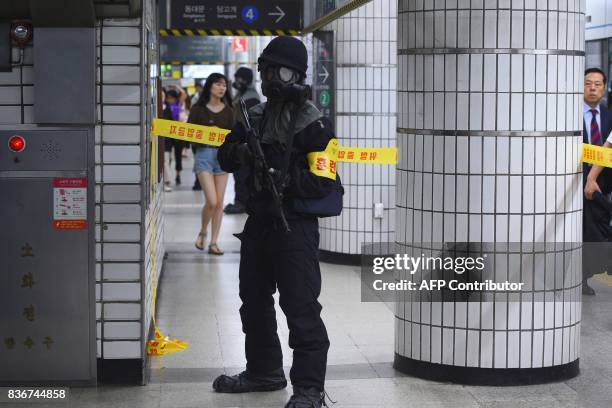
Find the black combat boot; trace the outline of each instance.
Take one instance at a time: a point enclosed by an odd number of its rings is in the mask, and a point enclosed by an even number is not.
[[[234,376],[222,375],[216,378],[213,383],[213,388],[216,392],[223,393],[237,393],[254,392],[273,391],[282,389],[286,387],[287,383],[283,369],[281,368],[265,374],[254,374],[246,370]]]
[[[325,402],[325,393],[321,391],[316,388],[305,388],[294,386],[293,389],[294,392],[292,396],[285,406],[285,408],[316,408],[327,407],[327,404]]]
[[[582,285],[582,293],[583,295],[594,296],[595,294],[595,292],[593,288],[589,285],[588,284],[586,279],[584,279]]]

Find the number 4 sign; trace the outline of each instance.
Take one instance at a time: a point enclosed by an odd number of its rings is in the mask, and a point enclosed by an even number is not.
[[[258,20],[259,14],[259,10],[254,6],[247,5],[242,9],[241,16],[244,22],[250,24]]]

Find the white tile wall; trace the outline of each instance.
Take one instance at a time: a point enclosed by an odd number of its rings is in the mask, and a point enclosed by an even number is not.
[[[103,46],[102,49],[103,60],[103,64],[120,64],[118,65],[127,64],[140,64],[140,51],[141,51],[139,46]]]
[[[142,348],[141,341],[140,340],[136,341],[103,341],[103,348],[102,352],[105,359],[127,359],[140,358],[142,355]]]
[[[21,117],[22,107],[18,106],[0,106],[0,124],[14,124],[21,123]]]
[[[124,105],[122,106],[106,105],[102,107],[103,121],[104,124],[139,124],[140,120],[140,106],[128,106]]]
[[[141,222],[141,206],[136,204],[106,204],[102,206],[103,215],[102,220],[104,223],[115,222],[126,222],[137,223]]]
[[[141,99],[140,91],[140,87],[136,85],[126,85],[106,85],[102,86],[103,103],[114,104],[139,104]],[[108,123],[112,121],[112,119],[107,119]]]
[[[104,233],[106,242],[136,242],[140,241],[141,235],[141,227],[139,223],[131,225],[129,224],[112,224],[106,223]]]
[[[103,283],[102,286],[104,301],[141,301],[141,283]]]
[[[102,79],[105,84],[120,83],[138,83],[140,79],[140,66],[121,66],[123,65],[114,66],[110,65],[102,67]]]
[[[111,203],[131,202],[135,202],[140,201],[141,197],[141,185],[104,185],[102,188],[102,192],[104,195],[104,202]]]
[[[10,85],[19,84],[20,82],[20,76],[21,68],[13,68],[12,71],[8,72],[1,72],[0,75],[0,85]]]
[[[123,45],[139,45],[141,40],[140,31],[140,27],[134,27],[114,26],[116,27],[109,26],[105,26],[102,30],[102,44],[107,45],[107,44],[116,45],[120,44]]]
[[[141,264],[136,262],[131,263],[127,262],[115,262],[104,264],[104,281],[120,281],[124,280],[133,281],[140,279],[140,274]]]
[[[376,0],[345,15],[325,28],[335,30],[337,74],[336,81],[336,133],[341,144],[346,146],[395,147],[396,84],[396,9],[394,0]],[[341,163],[338,170],[345,189],[343,213],[338,217],[320,220],[321,237],[320,248],[332,252],[348,254],[360,254],[362,242],[388,242],[394,240],[395,184],[393,166],[375,165],[360,165]],[[373,207],[375,202],[383,202],[385,210],[383,219],[373,219]]]
[[[129,319],[140,320],[141,316],[141,310],[142,308],[140,303],[108,303],[104,305],[104,317],[110,320],[115,319]]]
[[[21,105],[22,101],[21,94],[21,87],[17,86],[5,86],[1,88],[0,97],[0,105]]]
[[[141,332],[141,326],[140,322],[108,322],[104,324],[105,339],[139,339]]]
[[[141,158],[140,156],[141,152],[140,146],[104,146],[103,151],[104,159],[105,163],[139,163]]]
[[[0,124],[24,124],[33,122],[32,116],[33,90],[31,86],[33,82],[32,67],[32,45],[25,48],[23,63],[21,66],[14,66],[10,72],[0,72]],[[19,57],[18,47],[14,47],[12,51],[12,61],[18,61]]]
[[[141,244],[115,243],[104,243],[102,247],[103,253],[101,260],[104,261],[141,261]]]
[[[140,165],[107,165],[102,168],[103,176],[102,181],[105,183],[140,183],[141,179],[141,170],[142,170]]]
[[[103,140],[105,144],[134,144],[140,143],[141,133],[140,125],[126,126],[107,125],[101,127],[102,132],[103,136]]]

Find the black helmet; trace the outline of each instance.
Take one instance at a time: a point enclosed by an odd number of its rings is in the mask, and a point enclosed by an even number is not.
[[[294,69],[300,73],[302,77],[306,77],[307,63],[308,57],[306,48],[300,40],[290,36],[280,36],[273,39],[266,47],[263,51],[258,60],[258,65],[274,64]]]
[[[244,67],[240,67],[234,74],[235,78],[241,78],[248,85],[250,85],[253,81],[253,72],[250,68]]]

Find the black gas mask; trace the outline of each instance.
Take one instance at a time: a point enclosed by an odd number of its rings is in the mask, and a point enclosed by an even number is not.
[[[246,91],[248,87],[248,85],[243,79],[239,77],[235,77],[235,81],[232,83],[232,87],[237,90],[240,94],[244,94]]]
[[[310,86],[300,83],[303,79],[300,73],[293,69],[287,67],[275,65],[265,65],[260,68],[262,83],[262,93],[269,99],[273,101],[283,101],[292,102],[298,105],[302,105],[307,100],[311,98],[311,90]]]

